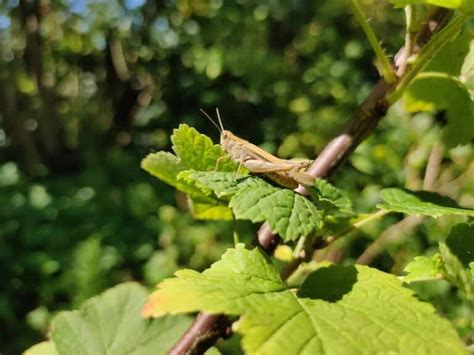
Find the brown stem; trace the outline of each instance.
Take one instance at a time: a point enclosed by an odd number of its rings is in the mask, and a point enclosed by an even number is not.
[[[375,86],[368,98],[355,110],[345,127],[342,133],[330,141],[316,159],[308,172],[314,177],[327,177],[331,175],[360,143],[372,132],[386,112],[389,106],[385,97],[391,88],[382,78]],[[168,353],[173,355],[182,354],[193,354],[200,342],[198,337],[193,334],[200,336],[215,329],[215,325],[212,321],[198,323],[199,318],[208,319],[206,315],[200,314],[194,323],[178,341],[172,349],[179,349],[179,353],[174,350]],[[440,8],[433,15],[428,23],[417,38],[417,44],[421,47],[431,38],[451,12]],[[258,241],[261,247],[268,252],[273,250],[278,243],[278,236],[273,234],[267,225],[263,224],[257,234]],[[300,186],[295,191],[306,195],[306,189]],[[213,341],[217,341],[219,332],[214,332]]]
[[[226,335],[230,323],[227,317],[220,315],[212,315],[200,313],[187,331],[173,347],[168,352],[169,355],[193,354],[203,354],[208,348],[214,344],[217,339]]]

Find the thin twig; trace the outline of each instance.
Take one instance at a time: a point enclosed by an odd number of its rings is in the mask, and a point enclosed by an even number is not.
[[[202,354],[210,347],[214,344],[217,339],[227,335],[230,322],[226,316],[220,315],[212,315],[200,313],[187,331],[173,347],[168,351],[168,355],[180,355],[184,354],[193,355]]]

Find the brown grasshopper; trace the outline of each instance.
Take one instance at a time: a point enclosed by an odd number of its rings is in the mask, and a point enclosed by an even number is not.
[[[239,163],[239,170],[241,166],[245,167],[252,173],[264,175],[281,185],[293,189],[300,185],[313,185],[314,178],[304,171],[311,165],[312,160],[300,160],[292,161],[278,158],[255,145],[245,140],[238,137],[229,131],[224,129],[218,109],[216,110],[219,126],[202,108],[201,111],[217,128],[220,132],[220,144],[223,150],[235,161]]]

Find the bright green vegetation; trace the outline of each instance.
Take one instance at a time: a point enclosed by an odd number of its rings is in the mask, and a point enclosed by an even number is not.
[[[434,353],[468,354],[474,343],[474,248],[473,219],[474,57],[473,4],[472,0],[368,1],[248,1],[184,0],[159,2],[140,0],[112,1],[1,1],[0,5],[0,270],[0,353],[36,355],[165,354],[191,324],[195,311],[229,315],[233,336],[218,342],[208,353],[291,354]],[[304,196],[240,167],[218,146],[219,132],[199,111],[219,108],[225,128],[283,159],[314,159],[338,133],[381,76],[392,85],[385,96],[389,110],[377,126],[328,179],[316,179]],[[446,11],[444,27],[416,54],[408,56],[404,76],[395,83],[394,56],[405,41],[405,25],[416,33],[436,11]],[[281,238],[275,256],[256,246],[256,231],[263,222]]]

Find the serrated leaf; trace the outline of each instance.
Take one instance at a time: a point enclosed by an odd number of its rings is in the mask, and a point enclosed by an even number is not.
[[[270,186],[264,187],[249,187],[241,189],[234,195],[230,201],[229,206],[233,211],[236,218],[250,220],[253,222],[267,222],[270,226],[272,232],[278,234],[286,241],[291,241],[308,235],[316,230],[322,228],[322,214],[311,201],[291,190],[277,188]]]
[[[247,187],[266,187],[270,185],[260,178],[254,176],[242,175],[236,176],[236,172],[214,172],[192,171],[188,170],[182,172],[178,175],[178,179],[184,181],[188,184],[194,186],[206,195],[210,195],[214,194],[217,198],[221,198],[228,201],[233,195],[241,189]]]
[[[474,216],[474,210],[461,207],[453,200],[449,198],[432,192],[420,191],[416,192],[403,189],[393,188],[381,190],[380,195],[384,202],[376,207],[389,211],[404,213],[410,215],[425,215],[433,217],[439,217],[445,215],[457,215]]]
[[[149,173],[154,176],[168,184],[174,186],[178,188],[177,176],[181,168],[179,164],[179,159],[171,153],[161,151],[156,153],[150,153],[142,160],[141,167]]]
[[[438,279],[442,277],[441,270],[442,272],[442,259],[440,254],[437,254],[433,256],[419,256],[414,258],[414,260],[407,265],[404,270],[408,274],[403,277],[403,281],[407,283],[420,281],[424,281],[429,280]]]
[[[206,136],[201,134],[193,128],[182,123],[174,132],[171,138],[173,145],[172,149],[177,155],[167,152],[162,152],[152,153],[142,160],[142,168],[154,176],[168,184],[173,186],[191,196],[192,201],[191,206],[191,211],[195,212],[194,216],[199,219],[230,219],[231,215],[226,206],[217,199],[204,192],[193,184],[188,182],[184,179],[178,179],[179,172],[191,170],[236,172],[238,167],[236,163],[232,161],[218,145],[213,144],[211,140]]]
[[[140,312],[148,294],[145,288],[134,283],[125,283],[108,290],[101,295],[90,299],[83,304],[78,311],[61,312],[53,319],[51,337],[59,354],[95,355],[100,354],[112,354],[116,355],[125,354],[143,355],[154,354],[165,354],[191,322],[189,318],[177,317],[167,317],[155,320],[151,322],[142,318]]]
[[[201,134],[195,129],[182,123],[178,128],[174,130],[171,140],[173,144],[172,148],[176,155],[168,152],[162,152],[152,153],[142,160],[142,168],[163,181],[180,189],[184,184],[180,185],[177,180],[177,175],[182,171],[186,170],[209,171],[237,171],[237,166],[225,153],[218,145],[213,144],[211,140],[206,136]]]
[[[178,271],[174,279],[165,280],[150,297],[145,310],[148,315],[202,311],[209,313],[222,313],[242,316],[233,328],[243,334],[243,349],[250,354],[333,354],[390,353],[408,354],[413,353],[430,353],[469,354],[450,323],[437,315],[433,307],[415,298],[412,291],[403,288],[396,277],[365,266],[333,266],[318,269],[309,276],[297,292],[286,287],[271,260],[258,249],[246,250],[241,244],[235,249],[229,250],[220,261],[202,273],[189,270]]]
[[[448,146],[453,147],[459,144],[466,144],[470,142],[474,139],[474,105],[467,89],[461,81],[454,77],[449,76],[443,73],[426,72],[417,76],[416,78],[406,91],[403,97],[406,109],[411,112],[426,111],[432,112],[446,110],[447,120],[447,124],[443,132],[443,140]]]
[[[195,129],[185,124],[180,124],[177,130],[175,129],[171,138],[173,145],[172,149],[180,160],[180,164],[181,170],[211,171],[215,170],[232,172],[237,171],[238,165],[228,157],[218,144],[214,144],[210,138],[200,133]]]
[[[355,215],[352,208],[352,204],[351,200],[342,193],[342,191],[323,179],[316,179],[314,186],[310,187],[309,190],[313,197],[325,207],[328,209],[335,210],[340,214],[351,216]]]
[[[39,343],[29,348],[23,352],[23,355],[59,355],[57,351],[56,350],[54,343],[51,341],[46,341]]]
[[[322,211],[324,230],[327,234],[335,235],[340,233],[348,228],[349,228],[349,220],[357,215],[352,208],[352,203],[350,199],[344,195],[342,191],[323,179],[316,179],[314,185],[307,188],[313,198],[318,209]]]
[[[474,224],[458,224],[453,227],[448,236],[446,240],[446,244],[454,255],[462,262],[465,267],[468,267],[469,264],[474,261]]]

